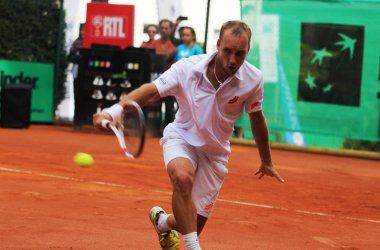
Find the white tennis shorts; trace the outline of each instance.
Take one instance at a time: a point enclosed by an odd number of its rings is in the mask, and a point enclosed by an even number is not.
[[[163,151],[164,160],[166,168],[167,168],[169,162],[178,157],[182,157],[190,159],[193,165],[195,172],[195,174],[192,192],[192,197],[199,215],[206,217],[210,216],[223,183],[225,175],[228,173],[228,169],[226,168],[225,164],[219,161],[212,161],[206,153],[188,144],[173,128],[167,127],[165,130],[164,135],[160,141]]]

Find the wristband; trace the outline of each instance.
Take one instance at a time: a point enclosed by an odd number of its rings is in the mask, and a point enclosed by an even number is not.
[[[102,112],[102,113],[106,113],[110,115],[112,117],[112,121],[116,121],[121,115],[123,111],[123,107],[122,106],[118,104],[115,104],[111,106],[111,107],[103,109]]]

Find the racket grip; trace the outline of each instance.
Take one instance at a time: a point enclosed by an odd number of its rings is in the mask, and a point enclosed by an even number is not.
[[[103,119],[101,122],[102,127],[106,129],[109,129],[109,125],[110,121],[106,119]]]

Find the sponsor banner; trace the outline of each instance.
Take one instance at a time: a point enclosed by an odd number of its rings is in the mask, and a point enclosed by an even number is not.
[[[301,51],[299,80],[298,91],[298,100],[302,101],[351,106],[360,106],[363,52],[364,44],[364,26],[318,23],[302,23],[301,32]]]
[[[134,5],[121,5],[101,3],[87,3],[87,12],[83,46],[86,48],[90,48],[92,44],[101,44],[119,46],[123,48],[129,46],[133,46],[133,38],[134,34],[133,30],[134,26]]]
[[[262,15],[261,18],[260,34],[259,38],[260,44],[259,48],[260,62],[260,68],[262,71],[265,84],[266,83],[278,83],[278,68],[277,55],[279,47],[279,15]]]
[[[18,84],[23,83],[32,85],[31,117],[31,122],[53,122],[53,113],[54,71],[54,65],[52,64],[13,61],[5,60],[0,60],[0,86],[7,84]]]

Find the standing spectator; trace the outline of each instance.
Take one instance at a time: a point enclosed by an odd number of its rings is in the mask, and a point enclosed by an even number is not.
[[[168,69],[173,62],[174,56],[177,50],[176,46],[172,41],[172,34],[174,25],[172,24],[174,23],[167,19],[162,19],[159,23],[159,28],[161,37],[159,39],[155,40],[153,44],[153,48],[155,49],[157,54],[164,54],[166,57],[166,69]]]
[[[70,61],[75,63],[78,61],[79,57],[79,50],[83,47],[84,31],[85,24],[81,22],[79,32],[79,36],[75,39],[70,48],[69,53],[69,59]]]
[[[159,26],[161,38],[154,41],[153,47],[156,51],[157,54],[164,54],[166,57],[166,62],[165,69],[169,69],[174,61],[174,57],[176,53],[177,49],[176,45],[174,45],[172,41],[175,38],[172,36],[174,27],[173,22],[167,19],[163,19],[159,22]],[[163,127],[165,127],[174,120],[176,111],[175,106],[175,97],[171,96],[163,97],[163,101],[165,104],[165,115]]]
[[[146,33],[148,34],[149,38],[149,40],[145,42],[142,43],[140,47],[143,48],[154,48],[155,35],[156,36],[158,32],[158,26],[153,24],[151,24],[146,27]]]
[[[187,20],[188,20],[188,18],[183,16],[179,16],[176,20],[173,25],[171,36],[171,38],[170,38],[173,44],[178,47],[178,45],[182,44],[182,40],[180,39],[175,38],[175,33],[178,27],[182,21]]]
[[[175,57],[175,61],[177,61],[183,58],[187,58],[193,55],[195,55],[204,54],[203,50],[196,42],[196,34],[193,28],[192,27],[184,26],[179,29],[181,41],[184,42],[177,47],[177,52]]]
[[[69,52],[69,57],[68,55],[69,60],[72,64],[72,66],[71,71],[74,79],[76,79],[77,78],[79,65],[78,66],[80,55],[80,50],[83,46],[84,34],[85,24],[83,23],[80,24],[79,35],[75,40],[71,46]]]

